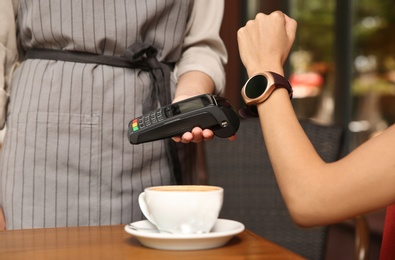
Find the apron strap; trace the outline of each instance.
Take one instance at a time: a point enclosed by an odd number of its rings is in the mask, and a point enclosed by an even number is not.
[[[170,74],[171,72],[169,67],[167,64],[159,62],[156,57],[158,52],[156,48],[148,44],[144,43],[135,43],[127,48],[124,52],[123,57],[132,63],[137,64],[144,68],[148,68],[152,82],[151,91],[150,90],[151,95],[149,99],[143,104],[143,114],[144,114],[153,110],[156,109],[158,100],[162,107],[171,103],[170,84]]]
[[[140,69],[149,72],[152,84],[151,83],[150,96],[143,102],[143,114],[147,113],[157,108],[158,101],[161,107],[171,103],[170,78],[171,71],[175,65],[170,63],[159,62],[156,57],[158,50],[149,44],[145,43],[135,43],[127,48],[121,56],[113,56],[73,51],[50,49],[41,49],[35,48],[28,50],[25,56],[25,59],[36,59],[57,60],[69,62],[88,63],[135,69]]]

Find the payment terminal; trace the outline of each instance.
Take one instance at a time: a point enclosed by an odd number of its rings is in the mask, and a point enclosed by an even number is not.
[[[230,137],[236,133],[239,127],[240,122],[239,117],[230,103],[225,98],[208,94],[203,94],[162,107],[148,113],[140,116],[130,121],[128,127],[128,137],[131,144],[138,144],[171,137],[175,136],[179,136],[186,132],[191,131],[195,127],[199,127],[203,129],[211,129],[217,137],[224,138]]]

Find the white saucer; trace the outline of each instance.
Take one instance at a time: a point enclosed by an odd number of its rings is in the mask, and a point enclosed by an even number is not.
[[[130,228],[128,224],[124,227],[126,232],[136,237],[140,243],[147,247],[165,250],[198,250],[216,248],[225,245],[233,236],[242,232],[246,227],[241,223],[236,221],[223,219],[218,219],[210,233],[202,234],[173,234],[159,233],[153,224],[152,224],[147,220],[138,221],[131,224],[137,228],[151,228],[154,230],[137,230]]]

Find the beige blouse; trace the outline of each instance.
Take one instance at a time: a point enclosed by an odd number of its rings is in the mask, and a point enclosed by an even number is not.
[[[223,66],[227,61],[227,52],[224,44],[219,35],[219,31],[221,26],[224,7],[224,1],[200,0],[195,0],[191,15],[187,25],[187,34],[183,43],[183,53],[175,68],[175,74],[176,78],[189,71],[195,70],[203,72],[210,76],[215,84],[215,94],[223,95],[225,86],[225,74]],[[18,64],[18,55],[16,35],[16,27],[15,20],[17,15],[19,0],[1,0],[0,3],[0,129],[4,128],[6,116],[6,109],[10,91],[10,84],[13,72]],[[221,13],[211,11],[213,10],[222,10]],[[199,44],[202,42],[206,44]]]

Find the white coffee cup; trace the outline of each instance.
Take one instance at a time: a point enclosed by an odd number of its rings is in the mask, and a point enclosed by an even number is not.
[[[178,234],[200,234],[209,232],[217,221],[223,202],[223,188],[215,186],[195,185],[171,185],[169,186],[158,186],[146,188],[139,196],[139,202],[140,208],[147,219],[158,228],[159,232]]]

